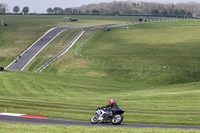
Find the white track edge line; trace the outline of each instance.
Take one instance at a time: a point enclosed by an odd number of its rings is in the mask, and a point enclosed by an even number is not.
[[[20,55],[22,55],[28,50],[32,47],[42,38],[47,34],[56,28],[58,27],[54,27],[50,29],[46,32],[44,32],[46,33],[37,40],[29,47]],[[10,66],[15,62],[15,60],[9,64],[5,69],[6,69]],[[15,58],[18,59],[20,57]]]
[[[42,51],[46,46],[51,42],[59,35],[63,32],[69,29],[68,27],[67,29],[65,29],[60,32],[55,36],[47,43],[46,44],[46,45],[45,45],[32,57],[27,63],[20,71],[23,71],[28,64]]]
[[[54,60],[50,63],[46,65],[43,69],[38,72],[40,73],[42,71],[54,61],[61,56],[67,52],[78,40],[85,32],[84,30],[76,39],[75,41],[74,39],[74,42],[61,54]]]
[[[8,113],[2,112],[4,113],[0,113],[0,115],[11,116],[17,116],[28,115],[26,114],[18,114],[12,113]]]

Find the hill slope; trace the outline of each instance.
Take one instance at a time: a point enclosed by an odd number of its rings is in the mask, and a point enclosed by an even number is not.
[[[122,109],[126,110],[124,122],[137,123],[177,124],[200,125],[199,109],[200,111],[199,100],[200,89],[199,74],[199,46],[197,45],[200,41],[198,37],[199,31],[197,30],[200,26],[198,21],[190,21],[165,22],[147,23],[130,26],[126,28],[121,27],[117,28],[112,28],[110,32],[104,32],[100,30],[92,30],[86,33],[70,51],[54,62],[41,73],[35,73],[34,63],[29,65],[25,72],[6,71],[0,74],[0,106],[2,111],[6,108],[8,112],[23,113],[48,116],[54,118],[59,118],[81,120],[88,121],[95,111],[97,107],[107,104],[109,99],[114,98]],[[69,33],[63,33],[60,39],[55,40],[52,44],[59,44],[66,41],[65,35],[69,37]],[[35,64],[39,60],[43,58],[42,62],[47,59],[48,50],[35,59]],[[84,40],[89,40],[87,44]],[[74,29],[73,33],[78,32]]]
[[[154,83],[165,84],[173,84],[189,82],[195,82],[200,80],[200,64],[199,60],[200,58],[199,43],[200,41],[199,36],[200,32],[198,29],[200,26],[198,21],[190,21],[165,22],[145,23],[131,26],[127,29],[122,27],[116,28],[111,28],[111,32],[106,32],[99,30],[89,30],[71,51],[59,59],[45,70],[44,72],[56,74],[67,75],[84,76],[89,77],[94,76],[114,79],[115,81],[128,82]],[[88,43],[84,42],[89,39]]]

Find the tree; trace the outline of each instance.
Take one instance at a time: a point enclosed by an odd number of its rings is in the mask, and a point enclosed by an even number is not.
[[[19,6],[14,6],[13,11],[13,12],[18,13],[20,10]]]
[[[159,13],[159,10],[157,9],[154,10],[153,11],[152,9],[151,14],[156,15],[160,14]]]
[[[179,16],[180,15],[180,11],[177,9],[174,10],[174,15]]]
[[[200,16],[200,3],[195,2],[181,3],[169,3],[149,2],[130,2],[135,0],[128,0],[125,2],[121,1],[121,2],[108,2],[96,4],[82,5],[84,6],[73,8],[74,9],[81,10],[82,13],[91,14],[110,14],[110,15],[114,13],[116,14],[119,13],[122,15],[131,15],[138,14],[149,15],[154,14],[152,15],[171,16],[195,16]],[[77,14],[76,10],[72,13]]]
[[[1,9],[0,7],[0,13],[5,15],[6,10],[3,6]]]
[[[78,14],[82,14],[82,11],[80,10],[79,9]]]
[[[64,10],[63,9],[59,7],[55,7],[54,9],[54,13],[57,14],[64,14]]]
[[[91,13],[95,14],[99,14],[100,12],[100,11],[95,9],[91,11],[93,12]]]
[[[72,13],[73,11],[73,14],[78,14],[78,10],[77,9],[73,9]]]
[[[186,13],[188,17],[192,17],[192,13],[189,11]]]
[[[25,6],[22,11],[24,14],[24,15],[28,15],[29,9],[29,7]]]
[[[120,11],[118,10],[116,11],[114,11],[114,15],[120,15]]]
[[[180,15],[185,16],[186,15],[186,11],[182,9],[180,11]]]
[[[49,14],[51,14],[55,11],[51,8],[49,8],[45,11]]]
[[[166,16],[168,15],[168,12],[165,8],[161,13],[161,15]]]
[[[88,8],[86,11],[86,14],[90,14],[90,10]]]
[[[7,6],[8,5],[0,3],[0,14],[1,14],[5,15]]]
[[[72,14],[72,9],[70,8],[66,8],[65,10],[65,14],[68,15]]]

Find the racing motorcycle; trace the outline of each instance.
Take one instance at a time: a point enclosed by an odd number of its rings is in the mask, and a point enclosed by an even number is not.
[[[121,109],[118,109],[112,112],[108,110],[110,109],[104,108],[106,109],[98,108],[96,110],[96,114],[93,116],[92,117],[90,121],[92,124],[103,123],[112,123],[114,125],[118,125],[122,122],[124,117],[122,115],[125,111]]]

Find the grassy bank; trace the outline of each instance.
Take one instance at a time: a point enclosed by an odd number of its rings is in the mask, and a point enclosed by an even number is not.
[[[200,79],[199,45],[198,44],[200,41],[198,36],[199,32],[198,27],[200,26],[198,21],[189,20],[189,21],[158,22],[152,23],[145,23],[136,25],[128,26],[128,29],[123,27],[115,28],[111,28],[111,32],[105,32],[100,30],[92,30],[87,32],[70,51],[52,64],[44,70],[44,73],[48,73],[66,75],[108,78],[120,82],[138,82],[143,83],[166,84],[173,84],[191,82],[198,82]],[[88,43],[84,42],[89,39]]]
[[[172,124],[195,125],[200,125],[199,108],[199,88],[200,84],[198,82],[176,85],[143,84],[132,82],[133,83],[116,82],[111,80],[107,80],[99,78],[89,78],[68,76],[64,76],[48,74],[41,74],[29,72],[6,72],[0,74],[0,92],[1,90],[0,102],[1,112],[6,108],[8,112],[24,113],[48,116],[51,118],[56,118],[71,119],[89,121],[90,117],[94,114],[97,107],[108,104],[108,100],[112,98],[116,99],[120,107],[126,111],[124,122],[137,123]]]
[[[0,128],[0,133],[10,132],[21,133],[28,133],[26,132],[32,133],[36,133],[34,132],[41,133],[45,132],[52,133],[56,132],[63,133],[61,132],[68,133],[95,133],[103,133],[101,132],[108,133],[112,132],[119,133],[123,132],[140,133],[150,132],[169,133],[190,133],[192,132],[199,133],[199,130],[191,129],[169,129],[151,128],[137,128],[119,127],[105,127],[87,126],[76,126],[58,125],[48,125],[30,124],[23,124],[5,123],[1,123]]]

